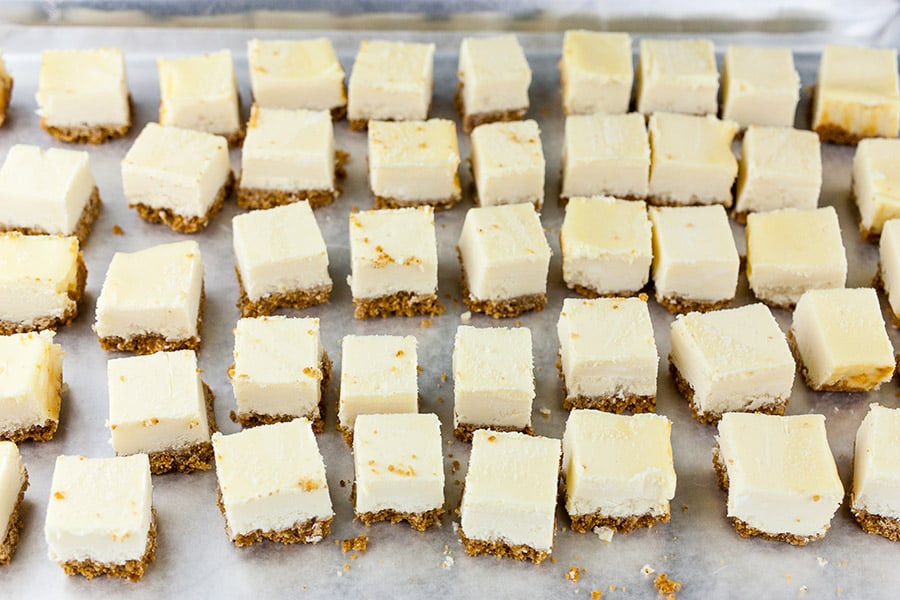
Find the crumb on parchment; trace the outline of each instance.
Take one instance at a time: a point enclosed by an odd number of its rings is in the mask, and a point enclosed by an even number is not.
[[[668,597],[674,599],[674,594],[681,590],[682,586],[682,582],[669,579],[667,573],[659,573],[654,581],[654,585],[658,593],[662,595],[668,595]]]
[[[364,552],[366,551],[368,542],[368,535],[362,534],[354,538],[341,540],[341,548],[344,553],[351,551]]]

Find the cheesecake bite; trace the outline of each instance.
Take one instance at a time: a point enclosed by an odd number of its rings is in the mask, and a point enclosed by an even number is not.
[[[744,46],[728,46],[724,55],[722,74],[722,118],[733,121],[743,128],[753,125],[793,128],[800,90],[800,78],[795,68],[792,51],[788,48]]]
[[[151,223],[164,223],[174,230],[183,233],[192,233],[203,229],[222,208],[233,187],[234,179],[229,160],[227,141],[220,136],[176,127],[166,127],[153,123],[147,123],[123,159],[121,165],[124,194],[130,207],[136,209],[141,218]]]
[[[620,533],[668,522],[670,518],[670,502],[675,493],[676,481],[670,438],[672,424],[667,417],[651,414],[626,416],[588,410],[574,410],[568,417],[564,433],[562,471],[565,484],[565,504],[573,532],[586,533],[597,527],[609,527]]]
[[[108,426],[111,432],[111,443],[117,456],[127,456],[142,453],[148,454],[152,474],[161,474],[174,471],[186,473],[213,468],[213,453],[210,436],[216,429],[213,391],[200,378],[196,354],[192,349],[172,352],[159,352],[151,355],[114,359],[107,362],[107,375],[109,398],[109,413]]]
[[[160,89],[159,125],[176,127],[219,135],[226,139],[229,145],[238,145],[245,135],[240,116],[240,101],[230,49],[201,55],[173,58],[157,59]]]
[[[745,223],[749,212],[767,212],[785,208],[816,209],[822,185],[822,163],[819,138],[812,132],[783,127],[773,127],[750,125],[746,130],[743,137],[733,215],[737,221]]]
[[[237,203],[240,208],[261,209],[307,200],[314,209],[331,203],[342,193],[337,181],[345,176],[344,164],[349,157],[345,152],[335,150],[334,136],[332,120],[326,111],[294,110],[258,107],[254,104],[247,127],[247,134],[242,147],[242,168],[237,190]]]
[[[459,326],[456,333],[452,358],[454,393],[454,436],[465,442],[471,441],[474,432],[482,428],[497,431],[516,431],[533,435],[531,414],[535,391],[531,330],[526,327],[508,328],[477,328],[469,326]]]
[[[641,39],[639,47],[639,60],[637,68],[637,111],[643,113],[668,112],[700,115],[717,113],[717,97],[719,86],[719,74],[716,66],[715,49],[711,41],[703,39],[670,40],[652,39]]]
[[[858,429],[855,440],[853,481],[851,495],[851,512],[864,531],[870,534],[880,535],[892,541],[900,541],[900,472],[896,459],[896,440],[900,438],[900,409],[886,407],[873,403]]]
[[[727,412],[750,412],[782,415],[790,399],[796,368],[787,340],[769,309],[760,303],[706,313],[692,313],[676,318],[671,327],[671,352],[669,356],[669,368],[678,389],[687,400],[696,419],[704,423],[715,423]]]
[[[23,523],[21,508],[25,493],[29,485],[28,474],[17,447],[14,443],[7,441],[0,441],[0,565],[9,565],[19,541],[21,528]]]
[[[7,117],[14,81],[7,68],[0,52],[0,127]]]
[[[36,146],[17,144],[10,149],[0,170],[0,231],[17,231],[27,234],[58,234],[77,237],[82,246],[86,241],[101,208],[101,199],[90,166],[89,154],[85,152],[51,148],[45,150]]]
[[[89,459],[83,456],[57,456],[51,486],[44,531],[50,559],[57,562],[68,575],[80,575],[88,579],[101,575],[139,580],[155,557],[157,546],[156,513],[152,506],[152,488],[150,464],[146,453],[125,457]]]
[[[886,221],[900,217],[900,140],[890,139],[867,139],[859,142],[852,162],[852,192],[860,217],[859,231],[862,239],[868,241],[878,240]]]
[[[847,261],[836,211],[832,206],[810,209],[785,209],[764,213],[748,214],[745,233],[747,252],[747,276],[750,288],[758,299],[775,308],[792,309],[804,292],[811,289],[843,288],[847,274]]]
[[[193,241],[157,245],[132,253],[117,252],[113,256],[97,301],[96,318],[93,328],[104,350],[128,351],[140,354],[186,349],[197,350],[199,346],[204,296],[204,270],[199,245]]]
[[[63,351],[61,346],[54,342],[54,331],[45,331],[38,333],[24,333],[0,336],[0,439],[17,443],[27,440],[50,441],[58,428],[63,380]]]
[[[293,318],[276,316],[240,319],[234,330],[234,363],[229,372],[237,408],[231,418],[245,427],[288,421],[302,417],[310,421],[314,432],[319,433],[324,430],[324,406],[325,392],[331,377],[332,363],[322,345],[319,318]]]
[[[891,380],[895,369],[894,351],[886,330],[876,292],[871,288],[840,289],[809,289],[797,302],[789,335],[802,374],[808,386],[816,391],[859,392],[878,389],[882,384]]]
[[[235,267],[240,293],[237,305],[244,317],[267,315],[282,307],[301,309],[327,302],[332,289],[332,281],[328,272],[329,260],[325,243],[312,210],[306,200],[287,205],[238,215],[232,218],[233,243],[235,258]]]
[[[336,121],[346,115],[347,97],[344,81],[344,70],[338,59],[331,41],[327,37],[303,40],[271,40],[251,39],[247,45],[247,53],[253,99],[255,105],[262,108],[273,108],[297,110],[328,111]]]
[[[894,219],[885,222],[879,244],[879,269],[875,279],[878,286],[884,290],[893,319],[894,328],[900,328],[900,219]]]
[[[348,117],[350,129],[360,131],[365,129],[369,120],[405,121],[427,119],[433,91],[433,61],[435,44],[396,42],[377,40],[362,40],[349,77]]]
[[[900,92],[898,88],[898,71],[897,50],[893,48],[878,49],[855,46],[830,45],[826,44],[821,55],[812,108],[812,128],[820,137],[822,141],[843,144],[855,144],[864,138],[877,137],[897,138],[900,123]]]
[[[673,313],[686,313],[692,311],[707,311],[726,307],[733,302],[737,286],[740,262],[727,214],[721,205],[689,207],[651,207],[648,213],[653,227],[653,254],[652,277],[655,287],[655,299]]]
[[[653,412],[656,408],[658,353],[648,306],[644,298],[607,298],[590,300],[570,298],[564,300],[557,327],[560,348],[558,366],[565,391],[563,405],[565,409],[593,409],[618,413],[629,411],[634,413]]]
[[[718,426],[717,444],[713,452],[713,461],[719,485],[727,492],[727,516],[741,537],[757,536],[770,540],[802,545],[825,536],[833,516],[843,501],[844,491],[826,435],[825,417],[819,414],[789,416],[737,413],[725,413]]]
[[[464,38],[460,45],[458,72],[458,85],[455,98],[455,106],[462,119],[463,130],[468,133],[481,124],[503,121],[515,121],[524,118],[529,106],[528,89],[532,80],[532,72],[519,41],[514,34],[485,38]]]
[[[437,278],[438,260],[433,208],[429,206],[422,207],[374,210],[349,214],[351,272],[348,281],[353,297],[354,315],[358,320],[372,317],[430,315],[442,314],[444,310],[437,296]]]
[[[471,162],[473,179],[475,184],[475,206],[494,206],[506,204],[531,203],[539,211],[544,201],[545,163],[539,127],[535,120],[492,123],[477,127],[471,134]]]
[[[98,144],[126,135],[131,126],[132,112],[126,77],[124,55],[118,47],[86,50],[47,50],[42,53],[36,98],[41,127],[55,138],[65,142]]]
[[[555,524],[557,490],[561,453],[561,440],[515,433],[479,430],[474,435],[460,508],[461,519],[458,533],[467,553],[472,556],[491,555],[531,561],[537,565],[552,553]]]
[[[634,73],[632,58],[632,39],[627,33],[616,33],[581,30],[569,30],[563,35],[562,58],[559,66],[562,89],[563,110],[566,115],[588,115],[596,113],[626,113],[630,102]]]
[[[264,425],[229,435],[213,434],[212,441],[215,452],[218,484],[219,507],[224,516],[226,533],[236,546],[245,547],[266,539],[284,544],[293,543],[317,543],[329,534],[334,514],[326,477],[325,465],[309,421],[303,417],[289,422]]]
[[[418,382],[417,339],[412,336],[371,335],[365,336],[346,335],[342,342],[342,362],[337,426],[350,446],[352,447],[356,417],[361,414],[418,413]]]
[[[568,202],[560,233],[563,279],[568,287],[587,297],[610,296],[629,296],[637,294],[648,282],[653,255],[652,250],[652,229],[644,202],[620,200],[612,197],[575,197]]]
[[[367,526],[380,521],[400,522],[405,521],[416,530],[423,531],[439,522],[444,510],[444,476],[440,422],[436,414],[360,414],[356,421],[353,448],[355,475],[355,516]]]
[[[560,198],[563,202],[576,196],[610,195],[630,200],[645,199],[648,193],[650,165],[650,148],[648,134],[643,116],[638,113],[575,115],[566,118],[562,155],[562,180]]]
[[[397,208],[422,205],[430,205],[438,209],[450,208],[462,198],[458,171],[460,160],[455,122],[444,119],[431,119],[426,121],[391,122],[387,121],[370,121],[368,133],[368,150],[369,182],[375,201],[375,208]]]
[[[462,299],[470,311],[484,313],[496,318],[517,316],[525,312],[542,310],[546,304],[547,281],[551,252],[538,215],[528,203],[502,206],[473,208],[466,213],[458,245],[458,251],[462,272]]]
[[[651,162],[648,193],[650,203],[658,205],[690,205],[721,204],[728,208],[732,203],[732,188],[738,173],[738,164],[730,147],[738,128],[733,121],[722,121],[712,116],[698,116],[667,113],[654,113],[649,120],[649,136],[651,151]]]

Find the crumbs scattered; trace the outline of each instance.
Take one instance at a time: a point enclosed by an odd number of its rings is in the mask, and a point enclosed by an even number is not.
[[[804,593],[808,592],[808,587],[805,585],[804,585],[800,587],[799,591],[800,593]]]
[[[431,319],[422,319],[419,324],[421,328],[429,328],[433,324],[433,320]]]
[[[367,550],[368,536],[362,533],[354,538],[341,540],[341,548],[344,553],[351,551],[364,552]]]
[[[441,378],[441,382],[446,382],[447,378],[447,374],[446,372],[442,372],[440,378]]]
[[[828,560],[820,556],[821,557],[817,557],[817,561],[820,567],[824,567],[828,564]]]
[[[584,571],[573,565],[568,570],[565,575],[565,579],[569,581],[574,583],[580,580],[581,574]]]
[[[669,579],[667,573],[659,573],[654,581],[654,585],[658,593],[669,595],[669,598],[674,599],[674,594],[681,590],[682,586],[682,582]]]
[[[461,466],[459,461],[454,459],[451,465],[451,473],[455,473],[459,470]]]
[[[460,316],[460,318],[461,322],[465,323],[469,323],[472,319],[472,315],[471,311],[464,311]]]
[[[540,414],[545,418],[549,418],[551,415],[551,411],[549,408],[543,407],[539,409]]]
[[[599,600],[603,597],[603,592],[599,590],[593,590],[591,593],[591,600]]]
[[[341,488],[345,488],[346,486],[346,482],[345,480],[341,480],[340,479],[339,484]]]
[[[443,555],[443,559],[441,563],[441,567],[445,570],[448,570],[452,568],[454,563],[454,559],[448,545],[444,545]]]
[[[683,512],[687,512],[689,507],[688,506],[687,504],[682,504],[681,508]]]
[[[655,569],[652,568],[649,564],[645,564],[641,569],[641,572],[646,576],[648,576],[654,573],[655,573]]]
[[[121,236],[125,233],[123,228],[117,224],[114,224],[112,228],[112,232],[114,235]]]
[[[355,205],[352,205],[350,211],[352,213],[358,213],[359,211],[359,207]]]
[[[606,543],[610,543],[613,538],[615,534],[615,530],[609,527],[605,526],[598,526],[593,528],[593,533],[597,535],[600,540]]]

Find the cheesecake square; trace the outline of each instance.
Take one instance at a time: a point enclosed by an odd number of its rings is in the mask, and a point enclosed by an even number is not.
[[[334,514],[326,476],[325,465],[310,423],[306,418],[300,418],[288,422],[263,425],[230,435],[214,434],[212,440],[215,453],[218,485],[219,507],[224,516],[226,533],[237,547],[246,547],[265,539],[281,543],[317,543],[329,534]]]
[[[496,431],[515,431],[533,434],[531,414],[535,391],[531,330],[526,327],[510,328],[477,328],[469,326],[458,326],[455,338],[452,359],[454,390],[454,436],[465,442],[471,441],[474,432],[479,429],[490,429]]]
[[[671,443],[671,422],[664,416],[649,414],[627,416],[580,409],[572,411],[567,420],[564,434],[562,471],[565,484],[565,505],[574,532],[585,533],[597,527],[609,527],[620,533],[668,522],[670,518],[670,502],[675,493],[676,482]]]
[[[66,142],[98,144],[124,136],[130,129],[132,120],[131,105],[127,83],[124,56],[119,48],[101,48],[80,50],[47,50],[42,52],[36,97],[41,127],[58,140]]]
[[[356,421],[353,448],[355,475],[355,513],[357,518],[367,526],[380,521],[400,522],[405,521],[416,530],[423,531],[438,523],[444,511],[444,476],[440,422],[436,414],[360,414]]]
[[[796,367],[787,339],[770,311],[765,305],[757,303],[736,308],[704,313],[692,313],[677,317],[671,327],[671,352],[669,356],[669,368],[678,389],[687,400],[696,419],[703,423],[717,423],[725,412],[750,412],[782,415],[790,399]]]
[[[82,246],[86,241],[101,208],[101,199],[91,170],[89,154],[85,152],[51,148],[46,150],[33,145],[17,144],[10,149],[0,170],[0,231],[19,231],[26,234],[57,234],[77,237]]]
[[[648,194],[650,163],[650,147],[648,134],[643,116],[637,113],[619,114],[574,115],[566,117],[562,155],[562,180],[560,197],[563,202],[575,196],[609,195],[632,200],[645,198]]]
[[[367,414],[418,413],[418,384],[417,339],[411,336],[370,335],[364,336],[346,335],[342,341],[342,362],[338,416],[338,427],[348,444],[352,447],[355,422],[358,415]]]
[[[568,203],[560,232],[563,278],[568,287],[587,297],[636,295],[648,282],[652,258],[652,229],[645,202],[624,200],[601,196],[592,198],[574,197]]]
[[[750,288],[758,299],[773,307],[790,309],[795,305],[804,292],[811,289],[843,288],[847,274],[847,261],[836,211],[832,206],[810,209],[785,209],[764,213],[750,213],[747,218],[746,236],[747,258],[747,276]]]
[[[462,271],[461,278],[463,300],[470,311],[484,313],[495,318],[514,317],[529,311],[541,311],[545,306],[550,257],[552,253],[546,238],[538,215],[528,203],[501,206],[472,208],[466,213],[457,248]]]
[[[743,128],[755,125],[792,128],[794,124],[800,89],[800,77],[796,70],[791,49],[787,48],[731,45],[726,48],[722,70],[722,118],[733,121]]]
[[[305,200],[285,205],[238,215],[232,218],[233,244],[240,295],[237,303],[243,317],[270,315],[277,309],[286,307],[301,309],[327,302],[332,289],[332,281],[328,272],[329,260],[325,243],[309,203]]]
[[[240,101],[230,49],[194,56],[157,59],[160,88],[159,124],[204,132],[224,137],[230,146],[239,144],[245,135],[240,116]]]
[[[2,57],[2,52],[0,52],[0,125],[1,127],[8,114],[8,110],[12,93],[13,83],[13,79],[7,69],[4,61]]]
[[[529,106],[528,89],[532,80],[532,72],[518,39],[515,35],[501,35],[496,37],[480,38],[467,37],[463,39],[460,46],[458,72],[458,84],[455,100],[456,109],[462,118],[463,129],[467,134],[480,124],[502,121],[515,121],[524,118]]]
[[[375,201],[376,208],[397,208],[421,205],[430,205],[437,209],[451,208],[462,197],[458,171],[460,160],[455,122],[443,119],[431,119],[426,121],[408,121],[404,122],[370,121],[368,133],[369,182]]]
[[[303,40],[263,40],[254,38],[247,42],[247,50],[252,94],[255,105],[262,108],[274,108],[295,110],[328,111],[335,120],[342,118],[346,113],[347,97],[344,81],[344,70],[339,61],[331,41],[325,37]]]
[[[900,127],[900,92],[898,88],[898,71],[897,50],[893,48],[870,48],[857,46],[825,45],[821,55],[813,101],[811,128],[820,135],[821,141],[842,144],[855,144],[864,138],[877,137],[896,138]]]
[[[629,411],[634,413],[653,412],[656,408],[658,353],[648,306],[645,298],[565,299],[557,325],[559,344],[558,366],[565,390],[563,405],[566,409],[593,409],[618,413]]]
[[[801,545],[825,537],[833,516],[843,501],[844,491],[826,435],[825,417],[819,414],[783,416],[731,412],[724,414],[718,426],[717,444],[713,452],[713,460],[719,485],[727,492],[727,516],[741,537],[758,536],[769,540]]]
[[[882,384],[891,380],[895,367],[894,351],[886,330],[876,292],[873,288],[837,289],[810,289],[798,300],[789,334],[801,372],[808,386],[816,391],[860,392],[878,389]]]
[[[21,512],[21,508],[25,492],[29,485],[27,469],[23,463],[16,444],[8,441],[0,441],[0,565],[9,565],[13,554],[19,542],[20,532],[23,522]]]
[[[359,319],[392,316],[438,315],[445,311],[437,296],[437,247],[433,208],[429,206],[365,211],[349,215],[351,274],[348,280],[354,303],[354,316]]]
[[[164,223],[174,230],[183,233],[193,233],[206,227],[223,206],[233,187],[234,179],[229,160],[227,142],[223,137],[193,130],[148,123],[139,135],[122,160],[121,167],[124,193],[130,208],[135,208],[141,218],[151,223]]]
[[[590,115],[596,113],[626,113],[630,102],[634,75],[631,37],[626,33],[599,32],[583,30],[569,30],[563,35],[562,56],[559,66],[562,89],[563,110],[566,115]]]
[[[653,229],[653,254],[652,277],[654,283],[656,300],[673,313],[714,310],[730,305],[734,299],[737,286],[740,262],[727,214],[721,205],[685,207],[650,207],[649,214]]]
[[[0,439],[17,443],[27,440],[50,441],[58,428],[63,380],[63,351],[61,346],[54,342],[54,331],[43,331],[0,336],[0,435]]]
[[[897,190],[900,186],[900,140],[890,139],[866,139],[859,142],[853,158],[851,175],[852,181],[852,192],[860,217],[859,229],[861,238],[867,241],[877,241],[886,221],[900,217],[900,194]]]
[[[268,208],[305,200],[314,208],[331,204],[341,193],[337,180],[345,176],[344,164],[349,157],[346,153],[335,149],[333,125],[328,111],[292,110],[253,106],[247,128],[247,133],[242,148],[242,168],[237,190],[237,203],[240,208],[257,209]]]
[[[732,203],[732,188],[738,173],[738,163],[731,150],[731,145],[737,130],[737,125],[731,121],[723,121],[711,116],[698,116],[667,113],[654,113],[649,120],[649,136],[651,151],[651,162],[648,194],[650,203],[660,205],[690,205],[721,204],[729,208]]]
[[[890,311],[893,317],[892,321],[895,328],[900,328],[900,219],[893,219],[885,222],[879,242],[879,265],[876,280],[877,285],[883,289],[887,298]]]
[[[199,348],[204,296],[204,269],[199,245],[193,241],[157,245],[132,253],[116,252],[110,263],[97,302],[95,322],[93,328],[104,351],[127,351],[139,354]]]
[[[561,440],[510,432],[499,432],[480,430],[475,432],[460,506],[461,520],[459,534],[467,553],[472,556],[491,555],[531,561],[537,565],[551,554],[555,527],[557,488],[561,454]]]
[[[900,409],[885,407],[876,403],[872,403],[856,434],[855,442],[853,480],[850,504],[851,512],[864,531],[870,534],[880,535],[892,541],[900,541],[900,470],[895,459],[895,444],[900,435]]]
[[[18,232],[0,233],[0,293],[0,335],[5,335],[56,328],[70,324],[78,314],[78,307],[85,288],[87,271],[77,238],[46,235],[23,235]]]
[[[716,64],[714,43],[705,39],[665,40],[660,39],[641,39],[639,46],[639,57],[637,69],[637,111],[644,114],[659,112],[684,113],[698,115],[716,115],[718,106],[717,97],[719,86],[719,75]]]
[[[784,208],[813,209],[817,208],[822,182],[822,163],[819,137],[815,133],[791,128],[750,125],[744,132],[733,214],[736,220],[745,224],[749,212],[767,212]]]
[[[433,61],[435,49],[434,44],[400,42],[377,40],[362,40],[349,77],[348,117],[350,129],[360,131],[365,129],[369,120],[405,121],[427,119],[433,91]]]
[[[545,161],[538,123],[533,120],[491,123],[477,127],[471,134],[471,159],[472,173],[475,184],[475,206],[494,206],[506,204],[530,203],[539,211],[544,201]]]
[[[322,345],[319,318],[291,318],[280,316],[239,319],[234,330],[234,362],[229,372],[237,409],[231,417],[245,427],[288,421],[301,417],[308,419],[315,433],[324,431],[324,397],[331,375],[332,363]]]
[[[65,455],[57,457],[52,479],[44,529],[50,559],[57,562],[68,575],[81,575],[88,579],[101,575],[139,580],[155,557],[157,546],[156,512],[152,505],[152,487],[150,464],[146,454],[136,454],[131,456],[110,458],[92,458]]]
[[[117,456],[127,456],[142,453],[148,454],[152,474],[161,474],[174,471],[186,473],[213,468],[213,453],[210,436],[216,429],[212,389],[200,378],[196,354],[192,349],[170,352],[159,352],[151,355],[114,359],[107,361],[107,376],[109,399],[109,418],[107,424],[111,432],[111,443]]]

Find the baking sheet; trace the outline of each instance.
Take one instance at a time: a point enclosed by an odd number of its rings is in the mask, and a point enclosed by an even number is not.
[[[865,535],[852,519],[846,501],[836,515],[827,538],[803,548],[738,536],[725,517],[725,494],[716,487],[710,456],[716,429],[696,422],[666,372],[671,316],[653,301],[650,306],[660,355],[658,412],[673,419],[672,440],[678,483],[669,524],[614,537],[610,543],[568,530],[563,508],[559,509],[553,559],[540,564],[466,556],[453,527],[469,449],[452,438],[452,377],[442,383],[441,374],[451,374],[452,339],[462,312],[455,247],[465,212],[471,205],[468,168],[461,169],[465,199],[451,211],[436,214],[440,265],[438,288],[448,310],[426,327],[423,318],[354,320],[349,287],[348,214],[353,207],[372,208],[366,173],[365,134],[348,132],[346,120],[335,125],[337,146],[352,153],[342,198],[315,213],[328,247],[334,288],[330,303],[298,314],[320,317],[324,344],[335,364],[335,376],[327,395],[326,432],[317,437],[325,459],[336,516],[330,537],[319,544],[284,546],[268,542],[239,550],[227,539],[215,500],[215,472],[154,476],[154,503],[160,517],[158,557],[141,582],[70,577],[46,557],[43,524],[55,456],[60,454],[113,455],[105,425],[107,401],[104,354],[91,330],[95,302],[112,254],[185,238],[165,227],[145,223],[126,207],[118,164],[144,124],[157,118],[158,94],[155,57],[231,48],[245,111],[250,104],[245,45],[249,37],[306,37],[302,32],[11,28],[0,29],[0,45],[15,81],[10,117],[0,131],[0,155],[16,142],[65,147],[39,129],[34,102],[40,50],[52,47],[120,46],[126,53],[129,83],[135,102],[134,128],[128,137],[99,147],[87,147],[105,206],[84,251],[90,276],[79,319],[56,337],[66,351],[64,378],[69,390],[64,397],[59,431],[51,442],[20,446],[32,480],[26,497],[22,538],[11,566],[0,568],[0,597],[118,596],[125,591],[137,597],[201,596],[242,597],[255,593],[317,597],[588,597],[597,589],[607,597],[655,597],[652,578],[641,571],[645,564],[685,584],[679,597],[878,597],[897,589],[900,579],[893,556],[900,548],[880,537]],[[404,524],[364,526],[354,521],[350,493],[353,473],[351,453],[334,427],[341,361],[340,340],[345,334],[414,334],[419,340],[421,411],[436,411],[442,422],[445,450],[447,516],[440,527],[420,534]],[[557,68],[561,34],[522,34],[521,39],[534,72],[529,116],[540,122],[547,161],[546,200],[541,218],[553,251],[547,310],[502,322],[476,314],[470,323],[477,326],[520,325],[533,329],[537,390],[533,417],[536,433],[561,438],[566,417],[555,363],[558,343],[555,328],[563,297],[574,295],[562,284],[558,236],[563,214],[557,203],[563,119]],[[200,243],[206,268],[207,299],[200,361],[204,378],[216,394],[216,417],[225,433],[239,430],[227,417],[235,405],[226,371],[232,360],[232,328],[238,318],[230,220],[238,212],[231,201],[206,230],[191,237]],[[798,379],[787,414],[823,413],[843,484],[850,489],[854,434],[871,400],[896,407],[896,381],[871,394],[810,393]],[[856,213],[849,199],[851,148],[823,146],[824,178],[821,204],[837,207],[849,261],[848,286],[869,286],[877,266],[877,248],[858,240]],[[460,33],[392,33],[378,37],[437,42],[432,116],[454,118],[452,104]],[[816,41],[801,36],[763,40],[793,47],[804,85],[813,83],[818,60]],[[363,33],[328,32],[348,73]],[[334,541],[365,533],[371,539],[367,553],[343,554]],[[763,36],[717,37],[720,54],[728,41],[759,42]],[[753,301],[742,273],[736,305]],[[797,124],[806,125],[808,93],[805,88]],[[564,578],[571,565],[584,570],[576,583]],[[783,330],[789,328],[790,314],[774,311]],[[469,157],[468,136],[460,134],[461,155]],[[742,227],[733,226],[739,249],[744,249]],[[239,169],[239,151],[232,151],[233,167]],[[888,330],[896,347],[900,338],[892,327]],[[114,224],[125,230],[122,236],[112,234]]]

